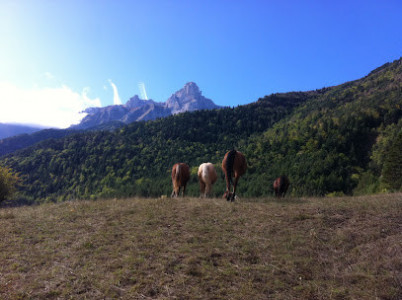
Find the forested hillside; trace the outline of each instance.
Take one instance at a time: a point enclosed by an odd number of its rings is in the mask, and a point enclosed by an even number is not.
[[[105,131],[86,132],[55,140],[48,140],[2,158],[1,163],[19,173],[23,182],[19,196],[30,202],[39,201],[59,201],[74,198],[83,198],[169,195],[171,191],[170,168],[176,161],[187,162],[192,169],[193,176],[189,185],[189,195],[199,195],[195,172],[199,164],[209,161],[219,166],[225,152],[234,147],[243,152],[248,160],[249,168],[246,174],[240,181],[239,196],[255,196],[272,195],[272,180],[283,173],[290,177],[292,195],[362,194],[401,189],[402,138],[402,60],[398,59],[375,70],[362,79],[322,90],[269,95],[249,105],[210,111],[186,113],[154,121],[134,123],[113,132]],[[214,189],[215,195],[221,195],[223,191],[223,180],[219,179]]]
[[[2,139],[0,141],[0,156],[2,156],[13,152],[17,150],[25,148],[35,144],[41,141],[53,138],[54,139],[61,138],[79,131],[75,130],[65,129],[45,129],[29,134],[26,133]]]
[[[256,169],[254,182],[259,182],[262,190],[264,182],[273,180],[277,174],[284,173],[290,176],[294,195],[324,195],[330,193],[360,194],[380,192],[386,190],[397,190],[401,188],[402,169],[402,60],[400,59],[375,70],[362,79],[340,85],[329,90],[321,96],[306,102],[295,110],[293,114],[259,136],[248,140],[245,152],[248,154],[249,162]],[[257,180],[261,175],[267,178],[261,181]]]

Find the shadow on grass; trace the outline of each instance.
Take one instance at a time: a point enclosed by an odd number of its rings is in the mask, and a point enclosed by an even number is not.
[[[28,206],[37,205],[37,203],[34,203],[30,201],[23,199],[19,199],[17,200],[5,200],[1,202],[0,203],[0,208],[12,208],[17,207]]]

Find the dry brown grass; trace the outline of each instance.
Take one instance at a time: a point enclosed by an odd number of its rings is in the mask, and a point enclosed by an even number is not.
[[[30,207],[0,209],[0,299],[259,299],[402,299],[402,194],[377,196],[352,198],[262,199],[242,199],[236,203],[229,203],[221,199],[137,199],[71,202]]]

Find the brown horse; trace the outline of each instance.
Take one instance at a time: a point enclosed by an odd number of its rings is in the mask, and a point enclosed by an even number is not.
[[[229,200],[234,201],[235,197],[236,189],[238,182],[239,178],[246,172],[247,167],[247,163],[244,156],[241,152],[234,150],[229,151],[226,153],[222,162],[222,169],[225,175],[226,179],[226,190],[223,196],[225,198],[229,201]],[[233,192],[230,192],[230,186],[233,182]],[[235,179],[234,184],[232,179],[233,175]]]
[[[209,196],[212,189],[213,184],[216,182],[217,178],[217,174],[214,165],[211,163],[204,163],[199,166],[198,173],[199,180],[200,184],[200,189],[201,197],[205,197]]]
[[[171,196],[172,197],[177,197],[179,196],[181,187],[183,187],[183,193],[182,191],[183,198],[185,193],[186,185],[190,177],[190,172],[189,167],[187,164],[183,163],[176,163],[173,167],[171,177],[172,175],[173,190]]]
[[[284,197],[288,189],[290,183],[288,178],[284,175],[283,175],[274,180],[273,186],[276,198],[277,197]]]

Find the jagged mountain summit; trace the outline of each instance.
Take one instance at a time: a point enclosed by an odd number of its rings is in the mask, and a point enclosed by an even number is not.
[[[165,106],[171,110],[172,114],[175,114],[187,111],[192,111],[206,109],[212,109],[219,108],[219,106],[215,105],[213,101],[209,99],[204,97],[198,87],[194,82],[189,82],[180,90],[175,93],[166,101]]]
[[[81,129],[85,129],[113,122],[121,122],[127,124],[135,121],[152,120],[163,117],[188,111],[193,111],[207,109],[215,109],[220,107],[211,100],[203,96],[198,86],[193,82],[189,82],[181,89],[175,93],[165,102],[156,102],[153,100],[145,100],[141,99],[136,95],[128,100],[126,104],[122,105],[115,105],[99,108],[93,107],[83,111],[88,114],[83,119],[80,124],[72,126],[74,128]]]

